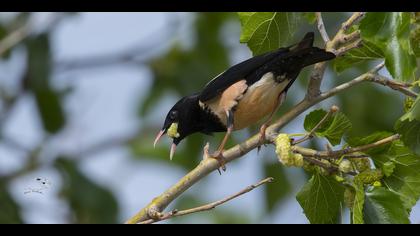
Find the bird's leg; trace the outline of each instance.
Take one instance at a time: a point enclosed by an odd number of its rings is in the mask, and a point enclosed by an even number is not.
[[[226,162],[223,156],[223,151],[226,144],[233,130],[233,124],[234,122],[233,117],[233,113],[231,109],[227,111],[226,110],[227,120],[227,131],[222,141],[217,150],[217,151],[210,155],[208,156],[215,159],[219,162],[219,164],[223,171],[226,171],[226,167],[225,166]]]
[[[262,144],[266,145],[264,143],[266,139],[266,130],[267,128],[271,122],[274,115],[281,105],[282,105],[285,100],[286,96],[286,92],[282,92],[278,97],[275,108],[273,110],[269,116],[266,122],[262,123],[264,124],[260,127],[259,135],[260,134],[259,142],[260,144],[257,149],[258,154],[261,148],[261,144]]]

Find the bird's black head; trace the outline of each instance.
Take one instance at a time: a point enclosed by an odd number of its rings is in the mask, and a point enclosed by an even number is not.
[[[199,131],[196,129],[199,116],[199,108],[198,99],[196,95],[192,95],[184,97],[177,102],[170,110],[166,116],[164,124],[162,128],[158,134],[154,142],[154,146],[164,134],[166,134],[173,139],[173,143],[171,147],[170,158],[172,159],[177,145],[187,136],[193,133]]]

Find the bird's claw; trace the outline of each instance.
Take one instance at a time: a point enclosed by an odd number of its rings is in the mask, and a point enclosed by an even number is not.
[[[263,124],[260,129],[259,134],[260,134],[259,141],[259,146],[257,148],[257,153],[259,154],[262,145],[266,146],[265,142],[266,140],[266,133],[267,125],[265,124]]]
[[[223,152],[221,151],[217,151],[211,154],[209,154],[209,143],[207,143],[204,148],[204,158],[211,158],[215,159],[219,162],[219,166],[218,171],[221,176],[221,173],[220,168],[224,171],[226,171],[226,161],[223,155]]]

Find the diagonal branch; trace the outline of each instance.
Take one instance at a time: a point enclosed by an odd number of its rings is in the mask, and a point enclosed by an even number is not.
[[[174,217],[186,215],[194,213],[212,210],[218,206],[223,204],[238,197],[255,189],[264,184],[270,183],[274,180],[271,176],[255,184],[251,185],[237,193],[234,194],[218,201],[214,202],[201,206],[185,210],[180,211],[176,210],[174,210],[168,213],[162,214],[158,212],[150,213],[150,211],[149,210],[149,214],[158,216],[155,218],[157,219],[151,219],[140,222],[138,223],[141,224],[149,224],[169,219]]]

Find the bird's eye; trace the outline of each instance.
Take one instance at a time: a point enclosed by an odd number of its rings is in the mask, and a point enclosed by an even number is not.
[[[178,112],[176,111],[171,111],[170,113],[170,117],[169,115],[170,119],[175,120],[177,118],[178,114]]]

